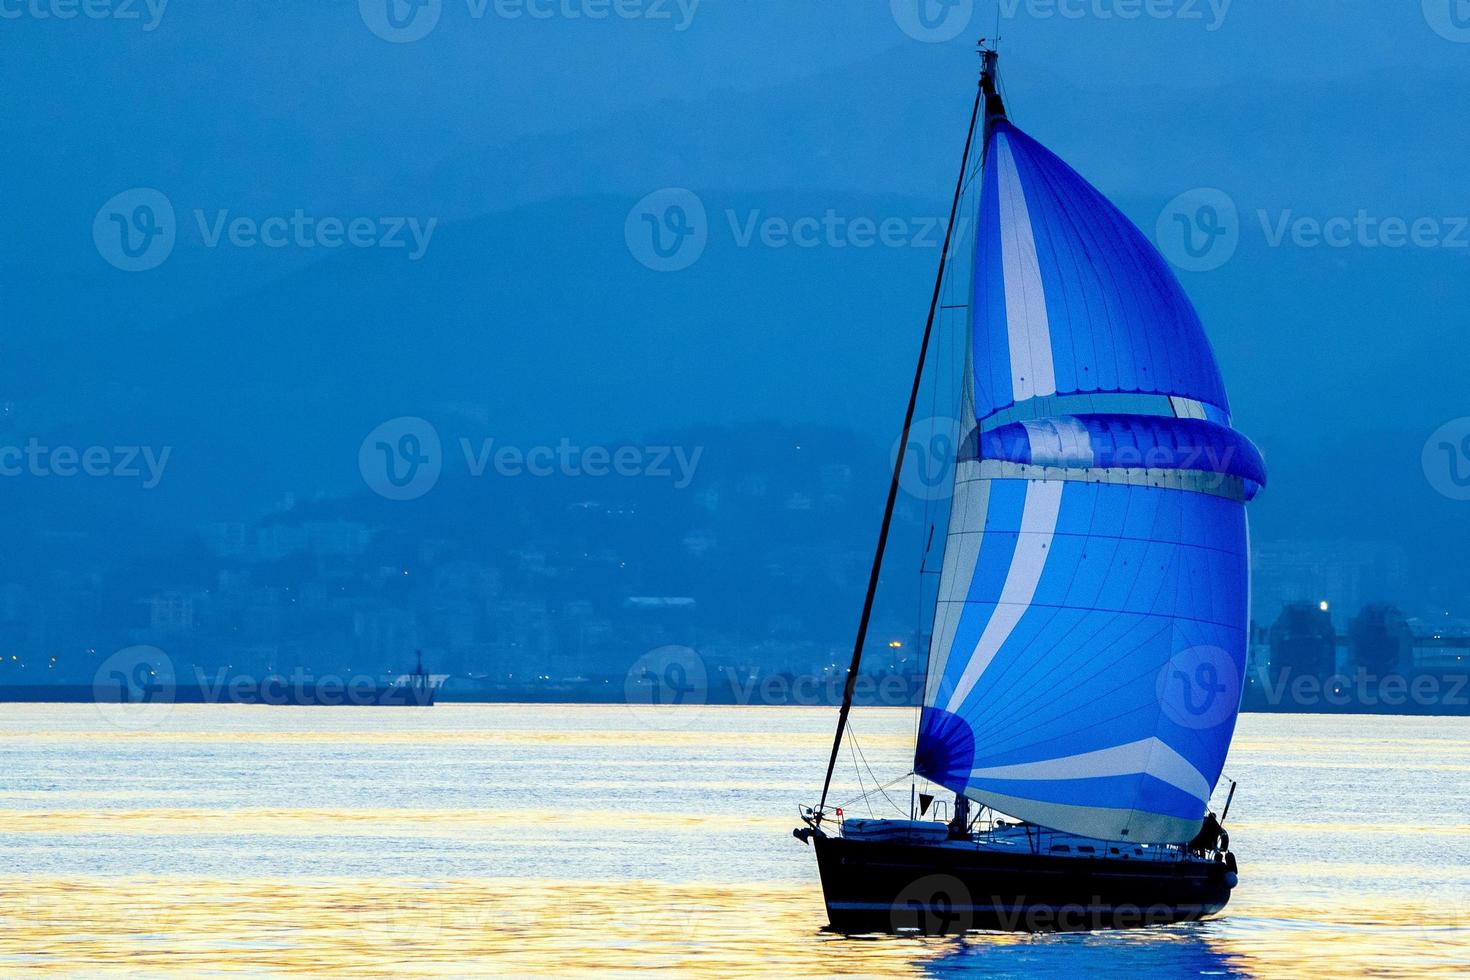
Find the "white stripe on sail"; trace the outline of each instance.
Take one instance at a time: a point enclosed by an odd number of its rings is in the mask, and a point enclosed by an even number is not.
[[[1020,402],[1034,397],[1053,395],[1057,392],[1048,316],[1033,228],[1015,160],[1006,134],[1000,133],[996,140],[999,198],[1001,251],[1014,400]]]
[[[1132,743],[1056,759],[973,770],[971,779],[1035,780],[1040,781],[1068,780],[1144,774],[1152,776],[1206,803],[1212,791],[1208,781],[1188,760],[1155,736]]]
[[[942,682],[960,620],[964,614],[982,542],[992,483],[978,478],[978,465],[974,460],[957,463],[954,497],[936,608],[924,705],[933,707],[943,695]]]
[[[1058,519],[1064,483],[1053,481],[1028,482],[1015,552],[995,609],[966,665],[947,708],[952,714],[956,712],[1031,604],[1048,556]]]

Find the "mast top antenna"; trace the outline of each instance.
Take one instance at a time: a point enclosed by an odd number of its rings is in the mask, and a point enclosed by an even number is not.
[[[982,78],[987,78],[993,81],[996,73],[998,61],[998,49],[999,37],[993,40],[982,38],[978,42],[977,49],[982,65]]]
[[[1003,100],[999,93],[998,74],[998,50],[999,38],[992,39],[981,38],[978,44],[978,51],[982,64],[980,86],[986,98],[985,106],[987,119],[1004,118],[1006,113]]]

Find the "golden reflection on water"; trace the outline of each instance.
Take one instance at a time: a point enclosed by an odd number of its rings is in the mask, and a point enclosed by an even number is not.
[[[1469,962],[1461,910],[1411,906],[1389,909],[1369,903],[1337,910],[1330,925],[1301,908],[1256,906],[1211,923],[1100,937],[977,934],[961,939],[844,938],[821,935],[812,926],[821,919],[820,897],[814,886],[688,885],[512,879],[415,883],[381,879],[263,880],[0,876],[0,975],[18,970],[95,975],[111,971],[190,975],[209,970],[353,975],[563,975],[581,969],[614,976],[658,968],[684,976],[720,978],[742,975],[918,975],[933,967],[974,965],[977,973],[1001,969],[1050,969],[1072,962],[1078,974],[1086,972],[1090,944],[1106,941],[1110,961],[1126,964],[1129,945],[1202,974],[1313,977],[1357,975],[1461,975]]]
[[[13,835],[287,835],[306,839],[397,836],[466,838],[477,830],[490,834],[511,829],[523,835],[530,826],[543,831],[574,832],[596,825],[602,833],[619,830],[696,831],[710,832],[764,830],[783,842],[788,838],[793,820],[717,813],[649,812],[578,809],[459,810],[351,809],[272,809],[239,807],[228,809],[178,809],[38,811],[0,810],[0,828]]]
[[[747,975],[1202,976],[1470,976],[1470,780],[1470,727],[1465,720],[1243,718],[1230,765],[1244,785],[1230,823],[1242,860],[1243,882],[1225,916],[1204,924],[1088,936],[976,935],[962,939],[840,938],[819,933],[825,918],[811,855],[790,838],[790,801],[806,800],[830,743],[830,710],[704,708],[652,719],[621,708],[546,706],[444,706],[431,713],[177,706],[160,728],[112,730],[90,706],[7,706],[0,725],[0,978],[22,971],[72,975],[329,974],[353,976],[630,975],[656,967],[678,976],[725,978]],[[911,764],[912,713],[880,712],[863,718],[862,751],[885,775]]]
[[[133,731],[100,729],[91,733],[115,742],[213,744],[272,743],[367,746],[378,745],[404,745],[416,748],[455,744],[484,747],[500,745],[526,746],[563,745],[575,748],[689,746],[692,736],[686,731],[630,730],[540,732],[507,730],[462,730],[442,732],[413,729],[360,732],[346,731],[172,731],[149,729]],[[699,732],[699,741],[705,747],[736,746],[744,749],[766,747],[777,749],[789,747],[791,738],[789,733],[727,732]],[[28,743],[75,743],[79,732],[62,730],[30,732],[0,728],[0,739]],[[911,747],[913,737],[868,735],[863,741],[864,748]]]

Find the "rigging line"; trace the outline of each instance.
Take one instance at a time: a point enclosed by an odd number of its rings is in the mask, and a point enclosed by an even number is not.
[[[850,713],[863,651],[866,640],[902,472],[903,458],[901,452],[895,462],[866,593],[844,689],[844,694],[816,818],[819,822],[823,813],[843,735]],[[975,131],[988,85],[986,81],[977,90],[953,201],[935,285],[906,412],[904,424],[898,446],[906,446],[910,435],[938,305],[942,294],[943,280],[964,183],[969,166]]]
[[[965,193],[968,196],[975,181],[980,180],[983,175],[983,168],[977,167],[971,175],[967,179],[965,187]]]
[[[907,779],[911,776],[915,775],[912,770],[882,785],[881,789],[888,789]],[[845,809],[858,802],[863,802],[868,794],[854,797],[844,802],[839,803],[838,806]]]
[[[862,780],[862,773],[858,763],[857,755],[853,747],[855,744],[855,739],[851,737],[851,732],[849,727],[849,747],[855,772],[859,783],[860,796],[859,798],[868,808],[870,817],[875,817],[869,797]]]
[[[878,779],[860,746],[855,732],[849,723],[849,737],[852,745],[862,759],[864,766],[868,769],[868,773],[875,783],[875,792],[882,795],[900,814],[904,812],[887,794],[884,785],[880,784]]]

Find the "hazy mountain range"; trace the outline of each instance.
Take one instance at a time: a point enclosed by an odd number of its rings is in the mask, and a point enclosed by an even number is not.
[[[283,495],[364,493],[357,456],[364,435],[387,418],[425,416],[447,440],[490,437],[519,444],[632,440],[687,426],[761,422],[844,427],[881,448],[895,437],[938,244],[859,248],[741,245],[742,230],[765,218],[899,219],[915,231],[945,212],[974,81],[968,43],[920,44],[903,37],[884,8],[858,14],[839,4],[708,4],[681,35],[659,25],[450,21],[419,44],[388,45],[366,31],[351,4],[171,9],[153,33],[114,23],[15,23],[0,78],[35,95],[9,105],[0,366],[0,442],[171,447],[167,477],[147,493],[116,481],[0,480],[11,506],[97,535],[138,533],[260,514]],[[1234,9],[1218,32],[1179,22],[1012,19],[1005,24],[1007,93],[1015,120],[1087,174],[1151,234],[1164,204],[1192,188],[1221,188],[1239,207],[1240,249],[1218,270],[1180,275],[1202,312],[1232,391],[1239,425],[1267,450],[1273,484],[1254,508],[1257,540],[1395,541],[1412,562],[1405,590],[1465,597],[1466,506],[1436,493],[1420,467],[1424,440],[1445,420],[1468,414],[1463,373],[1470,360],[1470,247],[1272,247],[1272,230],[1296,218],[1433,219],[1446,232],[1467,213],[1463,94],[1470,49],[1438,37],[1413,10],[1385,15],[1377,3],[1340,3],[1331,11]],[[403,250],[207,247],[196,218],[288,216],[299,209],[315,217],[412,217],[435,224],[420,260]],[[102,260],[90,234],[99,206],[128,187],[156,187],[174,204],[179,241],[159,269],[127,274]],[[630,208],[660,188],[689,188],[706,207],[709,245],[692,268],[661,274],[643,266],[624,240]]]

